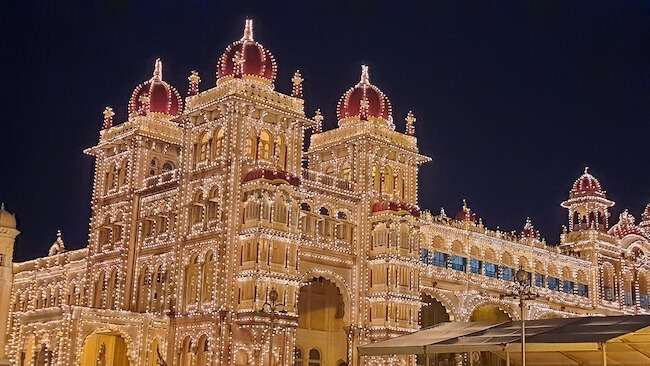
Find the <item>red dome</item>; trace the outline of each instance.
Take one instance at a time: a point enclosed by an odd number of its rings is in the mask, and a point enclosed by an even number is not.
[[[253,39],[253,21],[250,19],[246,19],[244,34],[240,40],[235,42],[228,46],[219,60],[217,67],[217,80],[226,77],[233,77],[240,78],[243,76],[251,76],[260,77],[266,79],[272,83],[277,75],[277,65],[271,52],[267,50],[260,44]]]
[[[523,238],[537,238],[538,236],[538,232],[534,227],[530,219],[531,218],[527,218],[524,226],[521,232],[520,236]]]
[[[182,98],[176,89],[162,79],[162,63],[160,59],[156,59],[154,72],[151,79],[137,86],[133,92],[128,107],[129,114],[146,115],[150,113],[160,113],[172,116],[176,116],[180,114],[182,110]]]
[[[588,173],[588,167],[585,167],[585,171],[574,183],[572,188],[572,192],[597,192],[602,193],[602,189],[600,183],[595,177]]]
[[[337,112],[338,118],[341,120],[348,118],[355,117],[365,121],[371,118],[380,118],[389,121],[392,112],[392,108],[388,97],[378,88],[369,82],[369,77],[368,66],[362,64],[362,73],[360,82],[355,86],[346,91],[338,103]]]
[[[466,201],[467,200],[463,200],[463,205],[462,209],[455,217],[456,220],[461,221],[470,221],[474,222],[476,219],[476,214],[467,206]]]
[[[608,230],[608,234],[619,238],[623,238],[628,235],[636,235],[644,237],[648,235],[643,229],[635,224],[635,218],[626,210],[619,215],[619,222],[613,226]]]

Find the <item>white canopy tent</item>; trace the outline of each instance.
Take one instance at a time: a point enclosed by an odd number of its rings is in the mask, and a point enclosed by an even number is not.
[[[528,366],[615,365],[650,365],[650,316],[646,315],[636,316],[594,317],[526,321],[526,357]],[[422,354],[429,355],[447,353],[482,352],[490,352],[502,358],[506,364],[515,365],[521,364],[521,344],[520,321],[494,324],[457,322],[453,323],[444,323],[404,336],[359,347],[359,354],[365,356]]]

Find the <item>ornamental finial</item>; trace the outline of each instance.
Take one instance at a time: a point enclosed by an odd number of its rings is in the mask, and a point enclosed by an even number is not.
[[[406,118],[405,117],[406,125],[406,134],[411,136],[415,135],[415,128],[414,124],[416,121],[416,119],[412,111],[409,111]]]
[[[298,98],[303,98],[302,82],[304,81],[299,70],[296,70],[291,80],[293,84],[292,95],[293,97]]]
[[[253,36],[253,20],[248,18],[245,21],[245,27],[242,39],[240,40],[245,41],[254,41]]]
[[[5,204],[6,203],[2,202],[0,204],[0,211],[5,211]]]
[[[589,167],[587,166],[585,166],[584,170],[584,174],[589,174],[588,171]]]
[[[369,67],[366,65],[362,65],[362,70],[360,84],[366,85],[370,84],[369,77]]]
[[[319,108],[315,111],[315,115],[313,118],[316,123],[314,130],[314,133],[318,133],[322,132],[322,122],[324,119]]]
[[[107,129],[113,126],[113,117],[115,114],[110,106],[107,106],[103,112],[104,118],[103,125],[103,129]]]
[[[193,70],[188,78],[189,82],[189,95],[194,95],[198,94],[199,88],[199,84],[201,80],[197,71]]]
[[[155,66],[153,74],[153,80],[158,80],[158,81],[162,80],[162,62],[160,58],[157,58],[155,62]]]

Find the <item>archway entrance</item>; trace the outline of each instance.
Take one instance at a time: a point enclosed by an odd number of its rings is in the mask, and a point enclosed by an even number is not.
[[[301,287],[298,299],[298,324],[295,354],[296,366],[333,365],[340,360],[347,360],[347,335],[344,329],[345,306],[342,295],[338,287],[332,281],[319,277],[312,280],[308,285]]]
[[[425,293],[422,297],[423,304],[420,311],[421,319],[420,325],[422,329],[427,328],[442,322],[447,322],[451,320],[450,316],[443,304],[434,297]],[[455,365],[455,354],[437,354],[430,356],[429,361],[430,365]],[[422,355],[417,355],[417,365],[425,365],[426,361],[425,357]]]
[[[129,366],[129,361],[127,355],[127,345],[124,339],[118,333],[109,331],[101,331],[89,335],[86,339],[82,352],[80,366]]]
[[[485,322],[506,322],[512,320],[506,311],[496,305],[486,304],[478,307],[473,311],[470,317],[470,321],[474,322],[478,321]]]

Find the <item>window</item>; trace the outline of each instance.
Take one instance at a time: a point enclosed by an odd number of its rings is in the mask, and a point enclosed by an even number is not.
[[[320,366],[321,364],[321,356],[320,352],[316,349],[311,349],[309,352],[309,361],[308,366]]]
[[[445,267],[447,266],[448,254],[439,252],[435,252],[434,256],[433,256],[431,264],[435,266],[441,267]]]
[[[173,164],[171,162],[167,161],[163,164],[162,168],[163,172],[168,172],[172,170],[173,170]]]
[[[559,289],[559,279],[549,276],[547,278],[547,283],[548,289],[556,291],[560,290]]]
[[[582,284],[578,284],[577,289],[577,293],[579,296],[588,297],[589,295],[588,289],[588,285]]]
[[[452,265],[452,269],[460,271],[466,271],[466,265],[467,259],[463,257],[457,256],[452,256],[451,261]]]
[[[564,282],[563,280],[562,291],[563,292],[570,294],[573,294],[574,286],[575,288],[574,282],[565,280]]]
[[[511,268],[507,267],[503,267],[502,278],[502,279],[507,281],[511,281],[513,280],[513,276],[514,270]]]
[[[484,274],[489,277],[496,278],[497,278],[498,270],[497,272],[497,267],[495,264],[487,262],[484,263],[485,269],[485,270]]]
[[[266,131],[262,131],[260,135],[259,145],[258,150],[259,148],[259,158],[263,160],[270,160],[271,154],[272,143],[272,139],[271,135],[267,132]]]
[[[428,264],[428,261],[429,253],[427,249],[421,248],[420,251],[420,261],[425,264]]]
[[[297,347],[295,347],[294,350],[294,366],[303,366],[303,353],[301,349]]]
[[[475,259],[470,259],[470,272],[476,274],[481,274],[481,271],[482,261]]]

